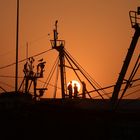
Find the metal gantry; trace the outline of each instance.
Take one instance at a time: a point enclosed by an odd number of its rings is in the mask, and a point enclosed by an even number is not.
[[[130,11],[129,14],[132,27],[133,28],[135,29],[135,32],[133,37],[129,48],[123,65],[117,81],[115,86],[114,89],[111,100],[112,107],[116,106],[117,102],[118,102],[118,98],[121,87],[125,79],[125,76],[127,71],[132,57],[137,44],[138,40],[140,36],[140,7],[138,7],[137,11]],[[129,79],[127,83],[131,82],[129,81]],[[126,86],[126,89],[124,90],[126,90],[128,86]]]
[[[24,91],[22,91],[26,94],[30,93],[30,89],[33,83],[33,90],[34,88],[33,93],[34,91],[33,99],[37,100],[39,98],[42,96],[43,96],[44,91],[48,89],[44,88],[37,88],[37,82],[39,78],[43,78],[43,74],[45,65],[46,62],[43,59],[43,58],[39,60],[39,61],[36,67],[36,70],[34,70],[34,61],[35,61],[33,57],[32,57],[28,59],[27,60],[27,61],[24,66],[23,73],[24,71],[24,77],[22,82],[20,86],[18,91],[22,90],[21,89],[22,87]],[[36,92],[39,91],[39,94]]]

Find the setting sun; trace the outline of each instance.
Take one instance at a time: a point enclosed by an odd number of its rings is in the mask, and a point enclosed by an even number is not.
[[[73,88],[75,83],[76,84],[78,88],[78,93],[80,91],[81,87],[80,83],[76,80],[72,80],[72,86]],[[68,82],[67,86],[71,83],[69,82]]]

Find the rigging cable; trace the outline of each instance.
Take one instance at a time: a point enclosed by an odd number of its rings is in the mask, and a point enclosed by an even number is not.
[[[116,105],[116,109],[117,107],[118,106],[126,91],[131,85],[132,80],[134,77],[136,73],[137,72],[140,65],[139,59],[140,61],[140,54],[137,59],[133,69],[127,81],[124,89],[121,95],[121,96],[118,101]]]
[[[0,86],[0,90],[1,89],[5,92],[7,92],[5,89]]]
[[[70,60],[69,60],[67,55],[65,55],[65,56],[67,60],[74,72],[81,83],[82,83],[82,81],[74,68],[70,62]],[[91,95],[87,92],[87,93],[91,99],[92,99]],[[78,95],[80,95],[79,93]]]
[[[111,86],[104,87],[103,89],[113,88],[115,85],[111,85]],[[134,85],[130,87],[131,89],[136,87],[139,86],[140,86],[140,84],[136,84],[138,85]],[[139,80],[140,80],[140,78],[136,79],[131,81],[133,82],[133,83]],[[101,97],[98,95],[96,96],[93,97],[96,98]],[[95,92],[97,90],[91,90],[93,91],[88,91],[91,92]],[[110,94],[112,94],[112,92],[108,92],[110,93],[105,93],[109,95]],[[124,97],[129,96],[127,93],[125,96],[124,94]],[[127,81],[123,82],[123,84],[127,83],[125,82]],[[121,91],[125,90],[123,89],[119,90]],[[103,90],[101,89],[96,89],[99,90]],[[129,94],[131,94],[130,92]],[[103,95],[104,95],[104,94],[103,93]]]
[[[0,81],[0,83],[7,86],[8,87],[13,88],[15,87],[2,81]]]
[[[57,63],[57,67],[56,78],[55,83],[54,94],[54,98],[56,98],[57,86],[59,74],[59,68]]]
[[[132,95],[134,92],[135,94],[135,91],[132,92],[125,95],[123,96],[126,97]],[[132,88],[140,86],[140,84],[136,84],[138,85],[135,85],[129,88]],[[136,90],[136,92],[139,91],[140,90]]]
[[[18,63],[20,63],[27,60],[28,59],[32,57],[36,57],[43,54],[48,52],[52,50],[53,49],[49,49],[49,50],[44,51],[40,53],[36,54],[32,56],[18,61]],[[13,63],[0,67],[0,70],[14,65],[16,64],[14,61]]]
[[[140,55],[139,55],[134,67],[132,71],[128,80],[127,80],[125,88],[119,100],[120,100],[124,97],[123,96],[125,93],[128,87],[131,86],[131,82],[137,71],[140,65],[140,61],[138,64],[139,58],[140,60]]]
[[[15,76],[10,76],[4,75],[0,75],[0,77],[7,78],[15,78]],[[22,77],[17,77],[20,78],[24,78]]]
[[[133,99],[126,103],[124,103],[122,104],[126,106],[129,105],[131,102],[131,104],[134,103],[132,104],[136,103],[133,101],[138,100],[140,99],[140,97],[136,97],[138,98]],[[140,91],[140,89],[138,90],[136,90],[128,94],[128,96]],[[121,101],[120,103],[122,103]],[[126,95],[125,96],[126,98]]]
[[[86,75],[97,87],[102,89],[102,87],[89,75],[82,67],[72,56],[66,49],[67,52],[70,56],[75,62],[75,64],[76,62],[78,66],[83,70]],[[103,90],[101,91],[104,92],[105,95],[105,91]]]
[[[112,88],[116,85],[112,85],[110,86],[109,86],[97,89],[90,91],[88,91],[88,93],[97,92],[97,91],[107,89]],[[113,93],[111,92],[107,93],[102,94],[102,96],[107,95],[109,95]],[[99,95],[95,96],[92,98],[96,98],[101,96]],[[81,94],[80,94],[78,95],[83,95]]]
[[[72,56],[69,56],[69,54],[67,54],[66,52],[65,53],[71,61],[74,63],[75,66],[79,68],[80,71],[83,75],[88,81],[92,86],[93,88],[96,89],[96,87],[92,84],[92,82],[89,80],[88,76],[82,71],[83,68],[81,66],[78,66],[77,62],[75,62],[76,60],[75,61],[72,59],[73,57]],[[101,97],[104,100],[103,96],[100,93],[98,90],[97,92]],[[71,57],[72,57],[72,58]],[[80,69],[81,68],[81,69]]]
[[[43,86],[44,89],[46,87],[47,88],[50,81],[52,77],[54,72],[55,72],[56,66],[58,65],[59,59],[59,55],[56,59],[54,64],[45,82]]]
[[[57,88],[55,85],[48,83],[47,83],[43,81],[38,79],[39,82],[48,84],[48,86],[50,86],[55,87],[60,90],[61,88],[57,86]]]
[[[81,65],[74,59],[74,57],[66,50],[67,52],[73,60],[73,61],[75,61],[76,64],[81,68],[89,77],[91,80],[93,80],[95,83],[94,84],[97,86],[98,85],[101,88],[101,86],[84,70]],[[97,85],[96,85],[97,84]]]

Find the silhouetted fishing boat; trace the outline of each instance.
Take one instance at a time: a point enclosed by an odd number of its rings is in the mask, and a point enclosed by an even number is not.
[[[19,1],[17,1],[17,26],[16,49],[16,55],[15,90],[14,92],[6,92],[0,96],[3,100],[7,96],[8,98],[19,97],[26,99],[26,95],[29,100],[29,96],[31,101],[43,103],[46,102],[54,103],[60,101],[59,104],[63,104],[66,105],[66,102],[71,105],[79,107],[97,109],[95,110],[102,109],[109,110],[124,109],[129,108],[139,109],[139,100],[134,99],[122,99],[125,93],[132,85],[132,84],[140,79],[133,79],[139,67],[139,61],[140,57],[138,56],[137,60],[133,69],[128,79],[125,79],[125,76],[136,46],[138,40],[140,35],[140,25],[139,21],[140,17],[140,8],[138,7],[137,11],[131,11],[129,12],[131,24],[135,31],[123,65],[117,81],[115,85],[110,86],[102,88],[84,69],[72,56],[65,48],[65,40],[60,40],[58,37],[58,31],[57,27],[58,21],[55,22],[55,28],[53,31],[53,35],[54,35],[52,40],[50,40],[52,49],[45,51],[47,52],[51,50],[55,50],[59,53],[57,60],[56,60],[46,81],[42,87],[37,87],[38,79],[43,78],[44,74],[44,70],[46,62],[42,59],[38,60],[38,63],[35,70],[33,70],[35,66],[34,65],[34,57],[30,57],[26,59],[25,58],[26,62],[23,69],[24,77],[19,87],[18,84],[18,62],[19,64],[18,55],[18,41],[19,7]],[[71,96],[68,87],[67,77],[68,75],[66,69],[72,70],[76,77],[78,81],[77,83],[74,82],[75,85],[80,83],[83,91],[75,91],[77,92],[75,95],[74,86],[73,84],[72,87],[71,92]],[[55,82],[54,95],[52,99],[47,99],[41,98],[48,89],[49,82],[53,74],[56,69],[57,69],[56,81]],[[56,99],[57,86],[58,78],[58,73],[60,71],[61,96],[61,99]],[[115,88],[114,89],[111,98],[104,90],[111,87]],[[99,98],[95,99],[92,95],[94,92]],[[33,95],[30,91],[31,87],[33,87]],[[124,88],[120,94],[122,84]],[[127,108],[122,104],[128,104]],[[109,98],[104,98],[105,95]],[[88,87],[85,85],[89,85]],[[89,87],[90,85],[90,89],[88,89]],[[134,103],[132,106],[132,102]]]
[[[140,123],[139,119],[140,115],[140,99],[122,99],[123,96],[128,88],[132,86],[133,82],[140,80],[138,79],[133,79],[140,65],[139,60],[139,56],[132,71],[128,79],[126,81],[125,76],[133,54],[135,48],[140,35],[140,25],[139,21],[140,17],[140,6],[137,11],[130,11],[129,13],[131,21],[132,26],[135,30],[134,36],[131,43],[123,65],[117,81],[115,85],[107,87],[101,88],[99,84],[93,79],[71,55],[65,48],[65,40],[59,40],[58,37],[57,25],[58,21],[55,22],[55,28],[53,31],[54,36],[53,40],[50,40],[51,42],[52,49],[58,51],[59,55],[54,67],[51,72],[53,72],[54,68],[58,67],[60,71],[61,95],[62,98],[56,98],[56,87],[55,90],[54,98],[41,98],[46,90],[48,90],[49,79],[51,78],[52,73],[50,73],[48,80],[45,83],[43,87],[37,87],[37,83],[39,78],[43,78],[45,63],[44,59],[40,59],[36,67],[36,71],[33,71],[34,65],[33,67],[34,58],[32,57],[27,58],[26,62],[23,69],[24,73],[24,77],[19,87],[18,86],[18,24],[19,16],[18,12],[19,8],[19,0],[17,0],[17,23],[16,58],[16,66],[15,87],[15,91],[11,92],[6,92],[1,93],[0,98],[0,108],[1,116],[0,114],[2,132],[0,137],[11,138],[17,138],[17,134],[20,135],[20,138],[27,139],[32,139],[36,138],[41,139],[45,137],[51,137],[51,139],[57,138],[66,139],[77,139],[81,138],[90,139],[90,138],[95,139],[136,139],[139,134]],[[66,81],[67,77],[66,72],[66,68],[71,69],[77,77],[82,86],[82,93],[75,93],[70,95],[70,92],[68,92],[68,86]],[[105,93],[101,93],[104,89],[114,87],[114,90],[112,94],[111,98],[105,99],[104,96]],[[96,93],[101,98],[94,99],[90,93]],[[92,90],[88,90],[88,88],[84,84],[85,80],[92,88]],[[124,85],[124,91],[119,96],[122,85]],[[30,91],[33,84],[33,95]],[[58,74],[56,77],[56,81],[58,81]],[[10,131],[6,130],[9,129]]]

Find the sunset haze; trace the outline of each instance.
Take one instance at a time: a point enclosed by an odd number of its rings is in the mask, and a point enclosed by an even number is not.
[[[19,17],[19,60],[25,59],[27,54],[26,55],[27,42],[28,44],[28,55],[29,57],[44,51],[51,49],[50,39],[53,39],[53,34],[54,24],[57,19],[58,21],[58,27],[59,39],[62,39],[66,41],[65,47],[70,53],[95,80],[103,87],[115,84],[122,66],[133,36],[135,30],[131,26],[129,15],[129,10],[137,10],[137,7],[140,6],[140,0],[116,0],[105,0],[107,1],[99,0],[19,0],[20,4]],[[15,79],[10,77],[15,75],[15,65],[11,66],[7,68],[1,68],[2,67],[15,62],[16,42],[16,0],[0,0],[0,21],[1,19],[0,28],[0,73],[0,86],[7,90],[7,91],[14,90],[15,83]],[[45,72],[47,73],[42,81],[45,81],[48,74],[58,54],[56,50],[52,50],[52,51],[36,58],[37,60],[43,57],[46,62]],[[130,67],[131,71],[140,51],[140,43],[138,41]],[[24,63],[19,63],[19,77],[24,77],[23,76],[23,67]],[[130,96],[130,98],[134,98],[139,97],[138,94]],[[140,71],[139,70],[135,78],[139,78]],[[19,86],[22,80],[21,78],[19,80]],[[68,79],[69,79],[73,76],[70,75]],[[51,84],[54,85],[53,81]],[[7,77],[4,76],[11,76]]]

